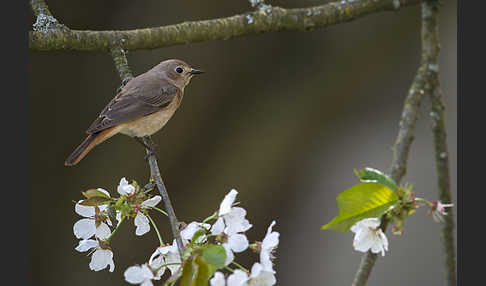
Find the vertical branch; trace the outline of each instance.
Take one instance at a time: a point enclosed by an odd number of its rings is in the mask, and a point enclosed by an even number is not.
[[[420,105],[424,94],[423,88],[425,83],[423,75],[424,68],[420,67],[412,83],[405,101],[399,125],[399,132],[393,148],[393,160],[390,173],[393,180],[398,184],[406,173],[406,168],[409,150],[414,139],[414,132],[416,123],[420,109]],[[377,255],[369,251],[363,255],[359,267],[352,284],[354,286],[362,286],[366,284],[372,269],[376,261]],[[383,215],[381,223],[381,227],[384,233],[387,227],[387,223]]]
[[[143,137],[144,144],[151,149],[146,149],[146,151],[151,171],[151,176],[155,181],[155,183],[161,195],[165,205],[169,218],[172,232],[177,244],[181,258],[184,248],[180,234],[179,227],[179,223],[177,219],[169,197],[163,181],[161,177],[160,172],[156,158],[154,152],[152,151],[155,147],[150,136]]]
[[[36,17],[37,17],[41,14],[47,15],[48,16],[53,17],[53,16],[49,10],[47,5],[44,0],[30,0],[31,7]]]
[[[439,67],[438,63],[440,47],[439,36],[439,1],[435,0],[430,0],[422,3],[423,10],[422,15],[424,21],[424,25],[428,32],[423,36],[423,40],[428,52],[423,60],[428,64],[429,81],[426,87],[426,92],[430,101],[430,115],[432,123],[432,131],[434,139],[435,158],[438,184],[438,193],[440,201],[444,203],[450,203],[452,200],[451,196],[449,170],[448,150],[446,140],[446,132],[444,120],[444,106],[439,77]],[[454,229],[453,210],[449,208],[441,233],[445,255],[445,264],[447,280],[449,286],[456,286],[456,264],[454,240]]]
[[[451,201],[446,137],[444,122],[444,106],[442,100],[442,93],[440,89],[438,59],[440,47],[438,33],[439,0],[423,0],[422,5],[422,21],[421,36],[422,46],[420,67],[410,89],[403,109],[399,132],[394,148],[394,157],[391,169],[391,176],[398,184],[406,172],[406,166],[409,150],[414,137],[413,132],[418,115],[419,107],[425,93],[431,99],[431,106],[432,128],[434,135],[435,154],[437,166],[440,201],[447,202]],[[446,255],[447,280],[450,286],[456,285],[455,258],[453,231],[453,214],[449,211],[442,233]],[[365,285],[368,279],[377,257],[378,256],[369,251],[363,256],[352,286]],[[382,219],[381,228],[385,231],[388,224]]]
[[[113,59],[116,70],[117,70],[122,81],[122,86],[124,86],[127,82],[133,78],[133,75],[128,63],[125,50],[120,46],[119,45],[111,47],[110,52],[110,53]]]
[[[154,151],[155,145],[149,136],[143,138],[143,141],[146,147],[146,151],[151,173],[151,178],[154,180],[164,202],[169,218],[172,232],[177,244],[181,258],[184,248],[181,237],[180,238],[179,224],[163,181],[160,172]],[[111,46],[110,52],[117,70],[122,80],[122,86],[123,86],[134,77],[129,67],[125,51],[118,45]]]

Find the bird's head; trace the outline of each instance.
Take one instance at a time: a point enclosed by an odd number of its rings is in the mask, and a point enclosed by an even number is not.
[[[192,68],[190,65],[181,60],[175,59],[171,59],[162,62],[158,65],[155,68],[164,75],[177,86],[182,89],[189,83],[191,79],[194,75],[203,73],[204,71],[197,69]]]

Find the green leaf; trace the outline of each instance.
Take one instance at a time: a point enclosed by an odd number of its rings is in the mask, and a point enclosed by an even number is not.
[[[102,197],[110,199],[110,197],[104,193],[96,189],[90,189],[82,193],[85,197],[89,199],[89,198],[94,197]]]
[[[108,201],[109,201],[109,197],[108,199],[104,197],[90,197],[90,198],[83,200],[80,204],[80,205],[87,206],[96,206],[101,205]]]
[[[392,190],[396,192],[397,190],[397,185],[395,181],[387,175],[380,171],[372,168],[367,167],[359,171],[354,170],[356,174],[360,179],[363,182],[375,182],[386,186]]]
[[[373,217],[379,217],[385,213],[389,208],[398,202],[398,196],[388,187],[378,183],[361,183],[339,194],[336,199],[340,211],[338,216],[336,217],[330,222],[322,227],[322,229],[330,229],[341,232],[346,232],[357,222],[363,219]]]
[[[194,268],[193,260],[191,258],[184,263],[181,281],[180,284],[182,286],[191,286],[194,274],[198,270]]]
[[[192,248],[193,247],[195,243],[198,239],[199,238],[206,233],[206,230],[203,228],[201,228],[197,231],[196,232],[191,239],[190,247]]]
[[[208,284],[209,278],[211,277],[209,264],[205,261],[205,259],[200,256],[198,256],[195,260],[196,265],[197,263],[197,273],[195,278],[191,286],[207,286]]]
[[[210,264],[213,265],[218,268],[223,268],[226,258],[226,252],[223,246],[219,245],[218,245],[208,244],[210,245],[203,246],[202,249],[202,255],[205,260]]]
[[[180,284],[182,286],[207,286],[209,279],[211,276],[210,270],[210,266],[203,257],[198,255],[194,258],[191,258],[184,263],[182,276]]]

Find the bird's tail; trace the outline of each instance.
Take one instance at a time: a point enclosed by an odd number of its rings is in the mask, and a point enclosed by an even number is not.
[[[88,135],[84,141],[73,151],[65,161],[64,166],[71,166],[75,165],[82,159],[86,156],[89,151],[97,145],[101,143],[116,134],[118,132],[113,132],[115,128],[109,128],[100,132]]]

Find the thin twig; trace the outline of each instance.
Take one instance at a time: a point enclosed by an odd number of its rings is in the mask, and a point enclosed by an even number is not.
[[[444,106],[439,77],[439,64],[438,66],[440,48],[439,35],[439,1],[435,0],[429,0],[422,3],[422,16],[424,20],[424,25],[428,32],[423,40],[427,47],[428,53],[424,55],[424,60],[428,65],[428,83],[426,86],[426,93],[430,101],[430,110],[429,114],[432,124],[432,130],[434,138],[435,158],[438,181],[438,193],[440,201],[444,203],[448,203],[452,202],[450,186],[448,151],[446,140],[446,132],[444,120]],[[453,210],[448,208],[448,214],[445,218],[444,225],[441,232],[441,236],[445,253],[445,266],[447,282],[449,286],[456,286],[456,259],[454,241],[454,227]]]
[[[438,69],[437,60],[439,44],[438,37],[438,1],[434,0],[429,0],[422,3],[422,21],[421,36],[422,40],[421,63],[407,96],[402,114],[398,136],[394,146],[394,157],[390,172],[392,177],[398,184],[405,174],[408,155],[414,137],[413,133],[418,116],[420,104],[425,93],[439,102],[441,98],[434,87],[439,87],[438,82]],[[449,189],[447,160],[440,158],[446,151],[442,104],[438,103],[436,105],[439,121],[436,125],[434,132],[436,135],[436,157],[438,156],[439,187],[439,191],[442,192]],[[368,279],[377,257],[377,255],[368,251],[362,258],[359,267],[352,285],[357,286],[365,285]],[[445,237],[449,284],[454,279],[454,283],[449,285],[455,285],[455,266],[452,228],[452,224],[446,224],[443,232]],[[383,218],[381,227],[385,232],[388,224]],[[443,201],[450,202],[450,192],[448,196]],[[452,214],[446,218],[452,222]]]
[[[126,50],[151,49],[212,40],[226,40],[234,37],[278,31],[291,30],[309,31],[351,21],[377,12],[398,10],[403,7],[418,5],[421,0],[363,0],[359,1],[338,1],[306,8],[286,9],[274,6],[269,9],[254,11],[223,18],[188,22],[158,27],[131,30],[117,31],[63,30],[52,31],[49,37],[37,31],[29,31],[29,49],[37,51],[69,50],[86,51],[107,51],[111,48],[114,35],[125,40],[121,47]]]
[[[180,234],[179,227],[179,223],[177,219],[169,197],[163,181],[161,177],[160,172],[156,158],[155,154],[152,150],[154,149],[155,145],[151,139],[149,135],[143,138],[144,143],[152,149],[146,149],[147,154],[150,167],[151,171],[151,176],[155,181],[163,200],[169,217],[172,232],[177,244],[181,258],[184,248]]]
[[[420,110],[420,106],[424,93],[424,78],[423,67],[420,67],[406,97],[399,125],[399,132],[393,148],[393,161],[390,172],[392,178],[398,185],[406,172],[406,168],[409,150],[414,139],[414,131]],[[377,255],[369,251],[362,257],[359,267],[352,285],[355,286],[362,286],[366,284],[377,257]],[[387,227],[387,222],[383,216],[381,223],[381,227],[384,233]]]

